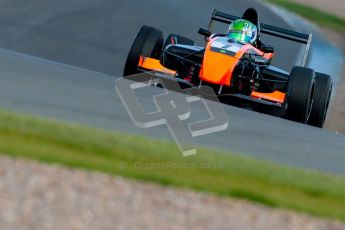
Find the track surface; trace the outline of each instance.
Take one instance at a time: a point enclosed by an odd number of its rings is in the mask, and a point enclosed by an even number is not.
[[[174,1],[162,0],[148,0],[144,1],[138,0],[109,0],[95,1],[73,0],[47,0],[43,1],[35,0],[28,1],[22,0],[0,0],[0,47],[41,57],[110,74],[121,75],[126,55],[137,32],[144,23],[161,29],[166,33],[179,33],[202,42],[201,36],[196,33],[200,27],[207,27],[210,14],[214,8],[225,10],[239,16],[248,6],[257,7],[264,22],[287,27],[286,23],[276,15],[254,1],[218,0],[214,1],[200,0],[178,0]],[[277,63],[288,69],[294,61],[298,47],[287,43],[282,44],[274,40],[272,44],[276,47],[278,54]],[[272,39],[266,42],[271,43]]]
[[[115,80],[113,76],[98,73],[43,60],[4,50],[0,50],[0,77],[1,81],[0,90],[0,107],[84,123],[107,129],[138,133],[155,137],[172,139],[166,127],[143,129],[138,128],[133,125],[114,90],[114,84]],[[345,173],[344,135],[337,135],[333,133],[277,118],[225,105],[225,109],[229,116],[229,128],[225,131],[195,139],[198,144],[219,148],[252,155],[262,158],[278,161],[292,165],[340,173]],[[155,95],[159,89],[151,88],[146,91],[142,99],[147,109],[153,104],[151,95]],[[207,118],[202,116],[205,112],[202,106],[197,104],[192,107],[192,118],[196,120]]]
[[[142,24],[149,24],[168,32],[178,32],[193,38],[199,38],[195,31],[201,26],[206,26],[211,9],[216,8],[237,14],[249,6],[257,7],[262,13],[262,21],[280,26],[288,27],[283,20],[263,7],[252,1],[180,1],[152,0],[144,1],[107,1],[87,3],[79,0],[68,1],[64,4],[60,1],[15,1],[0,1],[0,6],[3,11],[0,17],[0,30],[3,34],[0,38],[0,46],[11,49],[103,72],[120,75],[126,54],[137,31]],[[114,90],[115,77],[64,65],[0,49],[0,107],[93,125],[98,127],[135,133],[164,138],[171,138],[166,127],[147,129],[136,128],[131,122]],[[197,143],[285,163],[292,165],[345,174],[345,150],[345,136],[272,117],[228,106],[224,106],[229,117],[230,126],[226,131],[195,139]],[[275,45],[278,54],[276,64],[286,69],[295,63],[299,47],[274,40],[264,40]],[[144,103],[150,107],[152,96],[157,91],[153,87],[142,97]],[[196,121],[204,112],[200,106],[195,105],[192,112]]]

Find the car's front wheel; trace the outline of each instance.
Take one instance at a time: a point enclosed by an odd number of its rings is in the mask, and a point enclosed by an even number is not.
[[[315,74],[314,70],[308,68],[302,67],[293,67],[289,77],[286,95],[285,101],[283,105],[284,114],[287,119],[302,123],[307,123],[309,119],[313,105],[314,91]]]
[[[124,70],[123,75],[126,76],[132,75],[138,73],[138,68],[140,56],[151,57],[156,59],[160,58],[161,51],[163,47],[163,32],[159,30],[152,27],[147,26],[143,26],[138,33],[134,41],[127,57]]]

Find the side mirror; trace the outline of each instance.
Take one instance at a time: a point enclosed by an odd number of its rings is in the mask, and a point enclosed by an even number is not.
[[[209,37],[210,37],[212,33],[208,30],[206,29],[200,28],[198,31],[198,33],[208,38]]]
[[[274,48],[272,46],[266,45],[262,45],[261,50],[262,52],[267,53],[274,53]]]

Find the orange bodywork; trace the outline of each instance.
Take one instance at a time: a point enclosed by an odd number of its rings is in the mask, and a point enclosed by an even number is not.
[[[251,45],[247,44],[242,46],[234,56],[231,56],[221,52],[212,51],[212,39],[206,47],[204,57],[204,59],[200,73],[200,78],[201,80],[215,84],[230,86],[231,79],[234,70],[236,66],[244,54],[249,51],[254,52],[259,55],[262,55],[266,59],[270,59],[274,56],[271,52],[266,54],[257,49]]]
[[[200,78],[201,80],[215,84],[224,85],[230,86],[230,84],[232,73],[235,67],[239,60],[237,58],[226,55],[221,53],[215,52],[208,50],[209,51],[206,50],[204,58],[204,60],[200,73]]]
[[[144,57],[140,56],[139,64],[138,66],[145,69],[150,70],[156,71],[168,74],[175,75],[177,71],[171,70],[161,65],[159,60],[157,59],[146,57]]]
[[[286,94],[282,92],[278,91],[274,91],[273,93],[264,93],[253,91],[251,95],[252,98],[261,99],[263,99],[276,102],[282,104],[284,102],[285,96]]]
[[[212,41],[210,41],[206,47],[202,67],[200,71],[200,80],[208,82],[215,84],[230,86],[231,78],[233,72],[239,60],[238,58],[227,55],[223,53],[211,51],[211,47]]]

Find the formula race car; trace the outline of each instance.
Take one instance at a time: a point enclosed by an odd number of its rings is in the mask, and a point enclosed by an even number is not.
[[[162,31],[148,26],[143,26],[138,33],[128,55],[124,70],[124,77],[142,72],[153,71],[175,79],[181,84],[193,87],[204,85],[211,86],[222,102],[261,111],[265,111],[295,121],[323,128],[329,104],[332,90],[332,80],[329,76],[305,67],[312,36],[265,24],[259,22],[259,13],[254,8],[249,8],[244,13],[241,18],[216,10],[212,14],[208,29],[199,29],[199,33],[205,37],[206,44],[202,46],[196,46],[194,41],[181,35],[170,34],[164,42]],[[263,43],[260,38],[261,33],[300,43],[305,44],[305,49],[301,65],[293,67],[290,73],[275,67],[271,63],[274,53],[274,48]],[[228,25],[227,33],[219,34],[212,31],[214,22],[219,22]]]

